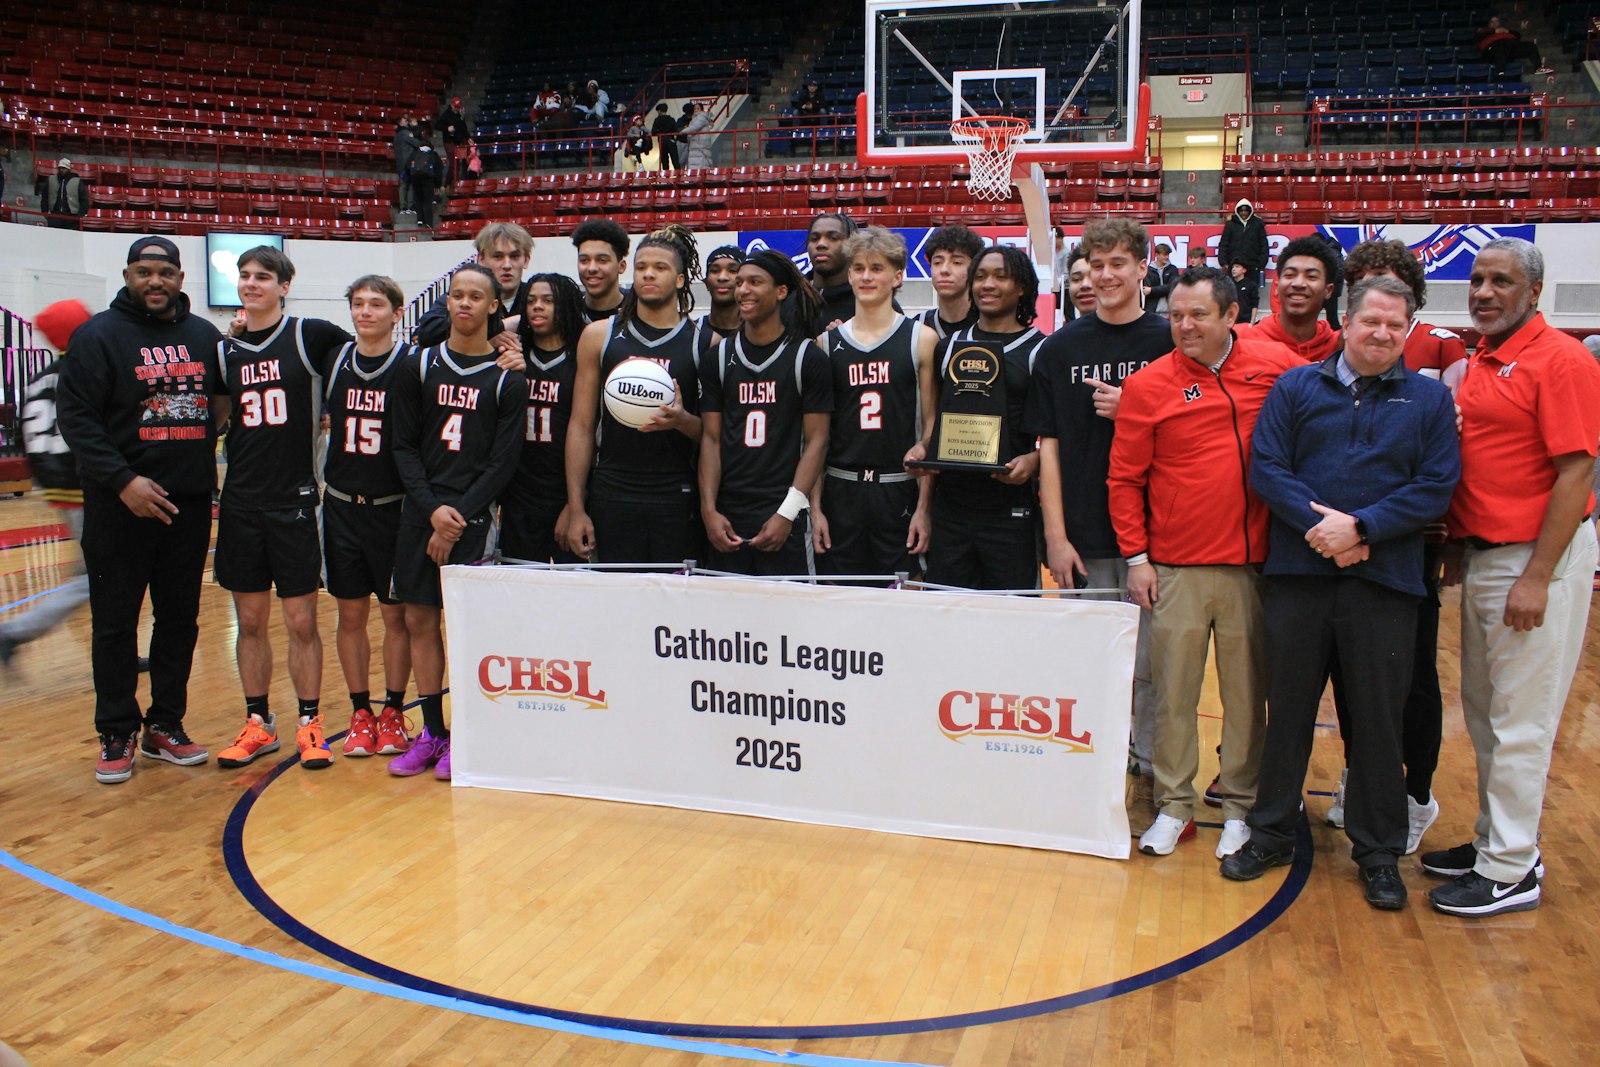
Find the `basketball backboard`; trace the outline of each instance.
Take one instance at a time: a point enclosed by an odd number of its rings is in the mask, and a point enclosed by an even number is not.
[[[965,117],[1002,114],[1029,122],[1017,150],[1017,164],[1077,158],[1112,159],[1144,156],[1149,99],[1139,80],[1140,0],[866,0],[864,88],[858,100],[857,155],[862,162],[963,163],[967,154],[952,140],[950,122]]]

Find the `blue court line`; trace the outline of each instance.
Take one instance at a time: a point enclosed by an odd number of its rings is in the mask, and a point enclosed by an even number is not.
[[[730,1039],[790,1040],[890,1036],[979,1026],[1059,1012],[1153,986],[1204,965],[1237,948],[1275,922],[1299,896],[1311,874],[1314,852],[1309,823],[1303,814],[1297,830],[1294,858],[1286,879],[1265,905],[1234,929],[1182,957],[1138,974],[1054,998],[1000,1008],[931,1018],[864,1023],[773,1026],[727,1025],[653,1021],[568,1011],[491,996],[428,979],[366,957],[310,928],[279,905],[256,879],[244,854],[243,837],[245,822],[256,801],[273,781],[300,761],[296,754],[251,785],[236,803],[224,829],[223,852],[227,869],[241,895],[265,918],[289,936],[338,963],[390,983],[456,1003],[469,1003],[515,1014],[601,1030],[608,1033]]]
[[[23,861],[0,848],[0,866],[74,900],[149,929],[252,962],[317,980],[417,1004],[555,1032],[671,1050],[760,1062],[802,1065],[806,1067],[853,1067],[864,1064],[888,1064],[892,1067],[927,1067],[907,1061],[885,1061],[761,1049],[637,1033],[581,1024],[395,985],[288,958],[176,924],[84,888]]]

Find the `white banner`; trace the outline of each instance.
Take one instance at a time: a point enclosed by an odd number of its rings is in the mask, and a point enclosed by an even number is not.
[[[1130,846],[1124,791],[1137,608],[1119,603],[854,588],[683,575],[645,575],[505,567],[446,567],[442,584],[449,639],[453,784],[629,801],[919,835],[1029,846],[1126,859]]]

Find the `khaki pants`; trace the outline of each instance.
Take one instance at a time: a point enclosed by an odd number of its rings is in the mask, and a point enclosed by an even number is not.
[[[1192,819],[1198,794],[1193,781],[1199,769],[1197,713],[1209,647],[1214,634],[1218,657],[1217,669],[1223,714],[1220,778],[1224,820],[1243,820],[1255,801],[1266,721],[1265,636],[1259,576],[1252,566],[1208,566],[1172,567],[1157,564],[1157,601],[1151,614],[1150,653],[1157,708],[1154,762],[1155,801],[1159,812],[1186,821]]]
[[[1478,873],[1499,883],[1520,881],[1534,865],[1538,852],[1538,830],[1554,740],[1585,637],[1597,552],[1595,526],[1584,521],[1557,563],[1548,588],[1548,602],[1543,625],[1522,634],[1502,625],[1507,593],[1529,561],[1533,542],[1483,550],[1467,549],[1464,562],[1462,612],[1461,691],[1465,721],[1476,755],[1480,809],[1475,826]]]
[[[1149,645],[1151,612],[1141,610],[1137,638],[1132,700],[1130,755],[1140,763],[1141,769],[1147,772],[1152,768],[1156,712],[1154,688],[1152,682]],[[1083,559],[1090,588],[1117,588],[1125,590],[1127,585],[1127,564],[1120,556],[1102,559]],[[1094,599],[1115,600],[1119,597],[1108,594]]]

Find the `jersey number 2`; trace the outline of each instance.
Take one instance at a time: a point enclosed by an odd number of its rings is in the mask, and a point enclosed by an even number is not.
[[[881,413],[882,401],[881,393],[877,391],[868,391],[862,393],[860,397],[860,428],[864,430],[876,430],[882,428],[882,417]]]

